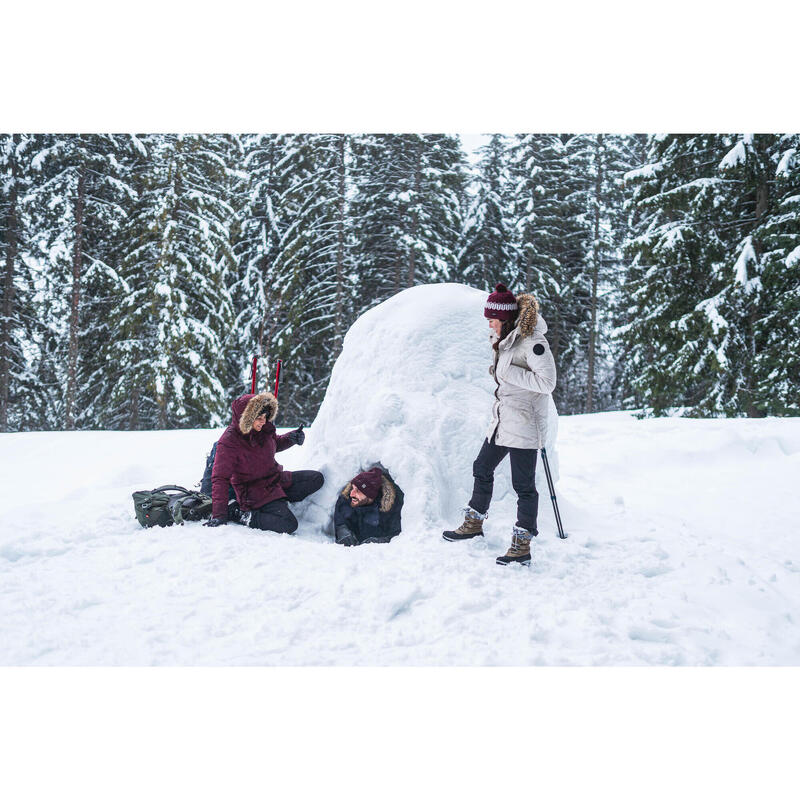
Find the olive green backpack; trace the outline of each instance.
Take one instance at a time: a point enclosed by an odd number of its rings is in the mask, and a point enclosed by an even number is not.
[[[137,491],[132,494],[137,521],[145,528],[156,526],[167,527],[175,524],[182,525],[184,521],[196,521],[211,517],[212,500],[209,496],[196,491],[191,491],[177,485],[165,485],[149,491]]]

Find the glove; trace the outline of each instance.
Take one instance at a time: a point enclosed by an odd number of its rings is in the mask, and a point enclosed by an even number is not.
[[[335,539],[337,543],[347,546],[353,546],[359,544],[358,540],[350,529],[345,525],[340,525],[335,528]]]
[[[304,442],[305,438],[305,434],[302,428],[302,424],[298,429],[291,431],[286,435],[289,440],[293,442],[293,444],[301,446]]]
[[[222,525],[226,525],[228,521],[218,518],[211,518],[208,522],[204,523],[204,526],[211,527],[216,527]]]

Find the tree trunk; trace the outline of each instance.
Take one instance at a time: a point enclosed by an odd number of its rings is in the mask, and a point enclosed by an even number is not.
[[[258,329],[258,346],[257,355],[268,364],[270,356],[270,343],[273,331],[277,322],[277,307],[273,308],[271,302],[272,283],[271,278],[271,265],[269,248],[266,247],[261,262],[261,269],[264,280],[264,312]],[[271,198],[274,169],[275,149],[275,141],[273,136],[270,140],[269,157],[269,164],[265,202],[268,206]],[[268,228],[270,216],[266,207],[263,228]],[[269,239],[265,229],[264,241],[268,243]],[[267,324],[269,318],[271,322],[269,332],[267,333]]]
[[[78,342],[79,322],[80,292],[81,271],[83,252],[83,232],[85,197],[86,165],[84,161],[80,168],[76,195],[73,202],[74,224],[74,234],[72,268],[72,288],[71,309],[69,331],[69,345],[67,379],[65,426],[67,430],[75,430],[75,404],[77,389]]]
[[[593,394],[595,369],[597,326],[598,287],[601,252],[600,241],[601,206],[603,179],[603,153],[604,149],[603,134],[598,134],[595,139],[595,164],[596,170],[594,200],[594,238],[592,252],[592,286],[590,302],[591,306],[591,318],[588,349],[588,363],[585,413],[593,413]]]
[[[416,270],[416,241],[419,228],[419,220],[421,212],[421,183],[422,151],[423,143],[419,137],[415,153],[414,178],[414,187],[415,191],[414,206],[412,213],[411,236],[412,244],[410,253],[407,285],[409,288],[415,286]]]
[[[167,422],[168,418],[167,411],[167,399],[166,388],[165,392],[156,399],[159,407],[158,420],[158,429],[163,430],[167,429]]]
[[[179,207],[183,199],[182,180],[180,170],[183,147],[182,135],[177,135],[175,142],[175,148],[172,157],[172,181],[174,201],[169,213],[171,221],[177,226],[179,218]],[[167,429],[169,416],[168,412],[170,387],[173,381],[165,378],[163,391],[156,399],[158,409],[157,428],[161,430]],[[164,241],[162,232],[161,255],[165,267],[169,269],[169,260],[174,257],[171,251],[171,245]],[[175,363],[173,353],[168,353],[168,365],[174,369]]]
[[[525,290],[526,293],[530,293],[532,285],[533,263],[533,246],[529,243],[525,249],[526,267]]]
[[[9,204],[6,225],[6,253],[2,313],[2,338],[0,346],[0,431],[4,432],[8,430],[8,412],[10,392],[11,357],[11,324],[14,294],[14,275],[18,244],[18,224],[17,209],[19,172],[16,153],[21,138],[19,134],[13,134],[13,149],[11,157],[11,179],[9,197]]]
[[[334,346],[337,352],[341,348],[343,337],[344,315],[345,226],[346,198],[346,166],[345,162],[346,150],[346,136],[342,134],[339,138],[338,170],[339,174],[338,186],[339,190],[338,204],[337,237],[337,273],[336,296],[335,339]]]
[[[746,382],[746,413],[749,418],[760,418],[765,416],[765,412],[757,407],[755,401],[755,389],[753,385],[754,377],[752,368],[756,358],[755,327],[760,314],[760,309],[754,306],[748,316],[746,334],[749,340],[749,367]],[[762,223],[762,218],[767,212],[769,200],[769,191],[766,178],[762,175],[756,190],[756,207],[755,212],[756,220],[755,225],[757,229]],[[756,255],[760,262],[764,249],[756,238],[752,244]]]
[[[267,391],[271,391],[269,384],[269,366],[272,354],[271,344],[279,324],[279,318],[283,303],[283,296],[274,290],[274,282],[272,273],[271,246],[265,250],[261,263],[265,289],[264,312],[259,328],[258,339],[258,354],[261,358],[263,363],[267,365],[265,375],[265,387]],[[276,148],[274,137],[270,143],[266,202],[270,201],[274,188]],[[266,213],[264,225],[269,225],[269,215]],[[265,235],[264,240],[269,242],[269,236]]]
[[[134,385],[131,396],[131,403],[129,419],[129,430],[139,430],[139,416],[140,394],[138,385]]]

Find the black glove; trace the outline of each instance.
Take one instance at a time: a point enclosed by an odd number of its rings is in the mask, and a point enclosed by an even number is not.
[[[286,436],[291,441],[296,445],[303,445],[305,438],[305,434],[303,430],[303,424],[297,429],[289,432]]]
[[[226,525],[228,521],[218,518],[211,518],[208,522],[204,523],[204,526],[211,527],[216,527],[222,525]]]
[[[335,539],[337,543],[347,546],[353,546],[359,544],[358,540],[350,529],[345,525],[340,525],[335,528]]]

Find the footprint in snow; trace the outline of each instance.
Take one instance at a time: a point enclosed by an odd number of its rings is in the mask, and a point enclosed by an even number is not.
[[[672,568],[665,565],[654,565],[656,566],[646,567],[636,571],[637,573],[649,578],[652,577],[656,577],[673,571]]]
[[[667,630],[655,630],[638,626],[634,626],[629,631],[628,635],[631,640],[665,644],[670,644],[674,642],[673,636]]]

